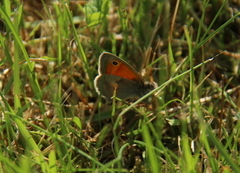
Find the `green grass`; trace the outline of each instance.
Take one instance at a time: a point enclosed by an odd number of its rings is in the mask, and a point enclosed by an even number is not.
[[[232,1],[179,1],[178,5],[168,1],[122,1],[94,0],[86,2],[78,1],[56,1],[43,3],[25,0],[23,4],[17,1],[3,1],[0,7],[0,13],[2,25],[0,39],[0,65],[1,70],[0,91],[0,172],[155,172],[240,172],[240,135],[239,64],[240,36],[239,29],[240,5]],[[146,67],[145,80],[154,81],[160,86],[142,98],[131,102],[115,100],[110,104],[98,96],[94,88],[94,79],[97,75],[98,57],[104,50],[120,56],[139,71]]]

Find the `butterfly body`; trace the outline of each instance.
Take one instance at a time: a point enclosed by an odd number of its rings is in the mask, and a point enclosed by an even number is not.
[[[95,78],[94,84],[95,82],[95,87],[97,92],[104,97],[109,101],[111,101],[111,98],[114,94],[114,90],[116,93],[116,97],[120,98],[120,99],[124,100],[141,97],[146,94],[152,90],[156,87],[156,83],[148,83],[144,81],[140,74],[138,74],[136,70],[126,62],[114,55],[106,52],[105,52],[100,55],[99,62],[99,67],[98,71],[99,75]]]

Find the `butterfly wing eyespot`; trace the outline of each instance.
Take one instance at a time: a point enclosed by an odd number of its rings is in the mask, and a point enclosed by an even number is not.
[[[115,66],[119,64],[118,63],[117,61],[113,61],[112,64],[113,65]]]

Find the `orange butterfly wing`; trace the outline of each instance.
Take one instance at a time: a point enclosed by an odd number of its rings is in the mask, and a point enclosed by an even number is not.
[[[142,80],[141,76],[129,65],[118,60],[110,60],[107,64],[105,73],[107,74],[116,75],[121,77],[126,78],[130,80]]]

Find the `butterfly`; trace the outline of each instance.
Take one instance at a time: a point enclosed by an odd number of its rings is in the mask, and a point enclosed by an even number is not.
[[[97,75],[94,81],[95,87],[95,88],[99,95],[102,95],[106,100],[111,101],[111,99],[114,94],[115,91],[116,93],[116,97],[117,97],[123,100],[131,99],[135,98],[139,98],[143,96],[158,86],[155,82],[145,82],[142,77],[133,67],[123,60],[116,56],[112,54],[107,52],[103,52],[99,57],[99,61],[98,76]]]

